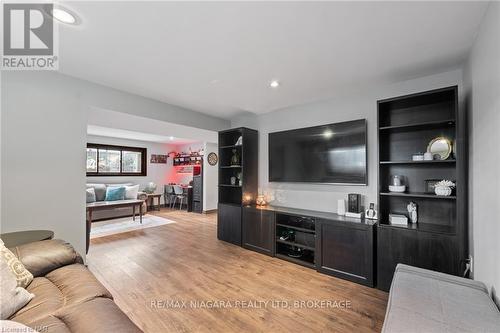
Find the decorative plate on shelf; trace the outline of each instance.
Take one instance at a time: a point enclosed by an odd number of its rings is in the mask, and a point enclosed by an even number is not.
[[[208,162],[211,166],[215,166],[216,165],[218,161],[218,157],[216,153],[214,152],[212,152],[208,154]]]

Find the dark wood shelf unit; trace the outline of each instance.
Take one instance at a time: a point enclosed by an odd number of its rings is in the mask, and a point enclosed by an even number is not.
[[[219,132],[219,153],[218,222],[218,238],[222,240],[230,242],[237,245],[242,245],[242,206],[254,203],[257,196],[258,144],[258,132],[254,130],[242,127],[227,130]],[[236,165],[232,165],[231,159],[235,151],[239,155],[240,162]],[[236,177],[236,184],[231,185],[231,177]],[[241,145],[235,145],[240,137],[242,138]]]
[[[411,164],[430,165],[453,163],[457,163],[455,159],[448,159],[446,160],[439,160],[419,161],[381,161],[378,163],[382,165],[389,164]]]
[[[385,291],[389,289],[395,267],[399,262],[461,276],[467,256],[467,127],[465,113],[458,105],[458,90],[456,86],[378,101],[378,159],[379,163],[378,176],[378,197],[380,222],[377,229],[377,287]],[[446,137],[454,144],[453,153],[448,160],[412,161],[412,154],[426,152],[428,144],[435,137]],[[407,215],[406,205],[411,201],[418,204],[418,223],[402,226],[389,224],[387,216],[391,213]],[[455,193],[451,196],[440,196],[426,192],[425,180],[441,180],[444,179],[455,181],[457,186]],[[388,192],[388,187],[392,175],[403,175],[406,181],[407,192],[401,193]]]
[[[401,193],[397,192],[379,192],[380,196],[387,196],[406,197],[419,198],[434,199],[455,200],[457,196],[440,196],[435,194],[429,193],[409,192],[405,192]]]
[[[307,250],[314,251],[315,251],[315,247],[306,245],[300,243],[283,240],[282,240],[278,238],[277,237],[276,242],[279,243],[285,244],[287,245],[299,247]]]
[[[445,119],[447,120],[442,120],[416,123],[400,125],[389,126],[385,126],[379,127],[379,131],[399,131],[418,130],[431,128],[435,128],[450,127],[455,126],[455,119]]]
[[[276,226],[287,228],[293,229],[296,230],[303,232],[310,233],[315,233],[315,230],[307,229],[308,228],[303,228],[295,226],[288,225],[284,224],[276,223]]]

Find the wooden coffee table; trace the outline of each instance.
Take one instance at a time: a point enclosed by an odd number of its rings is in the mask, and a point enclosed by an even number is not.
[[[135,221],[136,206],[139,206],[140,223],[142,224],[142,217],[143,213],[142,208],[144,201],[136,199],[134,200],[129,200],[107,201],[101,201],[97,202],[87,203],[86,207],[87,215],[88,215],[86,227],[86,253],[88,253],[89,246],[90,240],[90,234],[92,219],[92,215],[93,211],[113,209],[119,207],[132,207],[133,211],[133,220]]]
[[[39,241],[52,239],[54,236],[54,232],[49,230],[28,230],[26,231],[20,231],[0,234],[0,237],[4,243],[7,248],[10,248],[29,243]]]

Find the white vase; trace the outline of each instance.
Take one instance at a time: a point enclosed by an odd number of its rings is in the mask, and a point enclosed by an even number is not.
[[[338,202],[337,210],[337,214],[343,216],[346,214],[345,200],[341,199],[339,199]]]
[[[437,186],[436,185],[435,190],[436,195],[445,196],[450,196],[452,192],[452,189],[450,187],[446,186]]]

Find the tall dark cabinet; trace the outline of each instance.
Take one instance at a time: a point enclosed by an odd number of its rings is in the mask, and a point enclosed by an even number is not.
[[[243,206],[254,204],[257,196],[258,178],[258,131],[242,127],[219,132],[219,186],[218,209],[218,220],[217,231],[218,239],[242,246],[242,222]]]
[[[383,290],[389,290],[395,267],[398,262],[460,276],[464,270],[467,256],[467,157],[466,138],[467,130],[465,113],[458,105],[457,86],[378,101],[379,170],[378,175],[379,223],[377,239],[377,286]],[[453,152],[447,160],[413,161],[412,155],[419,152],[425,152],[430,141],[438,136],[449,139],[453,144]],[[390,225],[388,215],[392,213],[407,215],[406,206],[411,200],[418,205],[418,223],[405,226]],[[428,191],[425,184],[425,180],[441,180],[444,179],[455,181],[457,190],[449,196],[438,196]],[[389,192],[388,187],[392,175],[402,175],[406,181],[407,191],[403,193]]]

